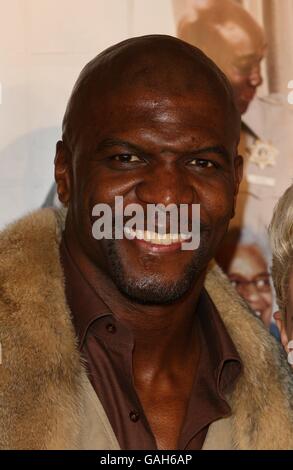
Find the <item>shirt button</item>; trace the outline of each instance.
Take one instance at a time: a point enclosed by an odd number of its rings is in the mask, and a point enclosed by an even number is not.
[[[138,412],[134,411],[130,411],[129,416],[130,420],[135,423],[139,420],[140,417]]]
[[[114,324],[110,323],[106,326],[106,330],[110,333],[114,334],[116,331],[116,326]]]

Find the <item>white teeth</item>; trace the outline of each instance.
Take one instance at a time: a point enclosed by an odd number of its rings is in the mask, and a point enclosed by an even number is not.
[[[127,226],[124,226],[124,233],[127,239],[132,239],[137,238],[137,239],[146,241],[154,244],[165,245],[169,245],[173,243],[177,243],[180,241],[184,241],[190,238],[190,234],[182,233],[183,234],[173,233],[169,233],[161,234],[156,232],[145,230],[146,231],[140,230],[134,230]]]

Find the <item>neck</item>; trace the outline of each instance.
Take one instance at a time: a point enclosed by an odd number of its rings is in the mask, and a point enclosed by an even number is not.
[[[139,370],[149,374],[155,375],[163,369],[167,371],[178,370],[178,367],[182,368],[182,360],[188,357],[192,361],[199,356],[199,327],[195,312],[200,293],[203,287],[205,271],[204,271],[189,291],[181,298],[175,302],[165,305],[146,305],[140,304],[130,299],[120,292],[109,276],[92,262],[82,249],[78,241],[69,231],[65,229],[65,238],[68,249],[75,262],[94,290],[119,320],[123,322],[132,332],[135,344],[134,356],[134,369],[139,363]]]

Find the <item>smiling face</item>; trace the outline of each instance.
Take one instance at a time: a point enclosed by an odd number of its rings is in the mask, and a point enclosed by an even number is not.
[[[149,52],[142,58],[143,50],[133,52],[124,58],[123,68],[119,59],[110,59],[111,72],[107,77],[107,87],[94,78],[88,86],[87,93],[88,105],[79,110],[78,118],[83,124],[77,132],[73,148],[69,151],[64,144],[59,142],[56,163],[56,181],[69,207],[66,230],[76,237],[81,248],[93,264],[103,270],[115,283],[120,290],[134,300],[143,303],[164,303],[176,300],[189,290],[206,268],[226,230],[234,209],[235,200],[241,172],[241,159],[235,157],[239,129],[235,123],[238,119],[232,102],[215,72],[189,56],[182,59],[179,54],[173,51],[172,44],[161,54]],[[95,240],[92,235],[92,209],[98,203],[105,203],[114,208],[115,196],[123,196],[125,205],[132,203],[140,204],[145,212],[148,204],[201,204],[201,241],[198,249],[182,251],[179,243],[161,247],[146,240]],[[141,59],[133,62],[133,53]],[[193,78],[195,68],[198,76]]]
[[[272,314],[272,292],[270,282],[270,278],[267,264],[257,245],[238,245],[228,269],[227,274],[232,284],[238,292],[247,302],[257,315],[268,328],[270,326]]]

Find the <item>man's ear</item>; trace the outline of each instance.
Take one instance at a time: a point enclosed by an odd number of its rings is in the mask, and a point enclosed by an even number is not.
[[[234,160],[234,165],[235,185],[234,195],[233,206],[233,210],[231,218],[233,218],[235,214],[237,197],[239,189],[239,186],[242,180],[243,176],[243,158],[241,155],[237,155]]]
[[[281,342],[287,354],[289,353],[288,342],[289,344],[289,342],[286,329],[284,317],[280,311],[276,311],[273,315],[277,326],[280,333]]]
[[[56,154],[54,162],[55,166],[55,179],[57,187],[58,198],[63,205],[67,207],[70,199],[71,191],[71,156],[67,147],[63,141],[58,141],[56,145]]]

